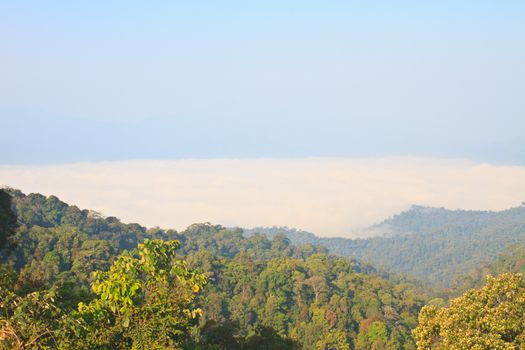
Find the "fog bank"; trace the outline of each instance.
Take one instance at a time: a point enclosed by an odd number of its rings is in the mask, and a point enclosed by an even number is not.
[[[136,222],[148,226],[182,229],[195,222],[210,222],[230,226],[252,227],[259,226],[288,226],[310,231],[322,236],[357,236],[360,229],[408,208],[412,204],[469,209],[500,210],[519,205],[525,198],[525,167],[483,164],[470,161],[407,157],[403,158],[355,159],[310,158],[302,159],[229,159],[103,162],[39,166],[0,166],[0,184],[20,189],[26,193],[37,192],[47,195],[55,194],[66,202],[98,211],[107,216],[116,216],[126,222]]]

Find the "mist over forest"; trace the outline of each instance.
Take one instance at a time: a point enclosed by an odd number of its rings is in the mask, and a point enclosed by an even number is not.
[[[208,223],[197,223],[180,232],[123,223],[117,218],[67,204],[55,196],[45,196],[8,189],[0,191],[1,207],[1,312],[0,345],[4,348],[47,347],[56,348],[101,349],[138,347],[204,349],[426,349],[428,344],[450,347],[458,342],[444,336],[445,332],[469,331],[478,319],[450,324],[449,318],[476,303],[484,322],[498,322],[485,316],[502,309],[517,315],[503,328],[476,339],[459,338],[461,348],[512,332],[513,336],[496,340],[497,346],[520,344],[520,332],[525,332],[519,315],[525,307],[520,298],[525,289],[521,274],[525,269],[525,205],[499,212],[452,210],[415,206],[376,225],[386,231],[382,236],[364,239],[324,238],[302,231],[279,227],[244,230]],[[504,292],[507,299],[494,305],[491,300]],[[452,329],[436,328],[435,322],[445,322]]]
[[[383,158],[231,159],[147,160],[48,165],[0,166],[0,178],[4,183],[28,193],[34,192],[58,196],[68,202],[131,222],[139,222],[144,225],[182,230],[196,222],[216,222],[228,227],[257,227],[286,226],[312,232],[320,236],[357,238],[381,234],[381,230],[369,228],[394,214],[407,210],[413,205],[459,209],[499,211],[518,206],[525,197],[525,167],[479,163],[467,160],[406,157],[387,157]]]
[[[0,350],[525,350],[525,1],[442,1],[272,1],[99,1],[0,1]]]

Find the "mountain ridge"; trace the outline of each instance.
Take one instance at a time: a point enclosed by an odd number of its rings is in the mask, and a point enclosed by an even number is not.
[[[284,234],[295,246],[307,245],[327,247],[330,253],[351,258],[384,271],[389,274],[402,274],[426,283],[432,287],[447,288],[454,279],[475,269],[479,264],[493,259],[510,245],[525,243],[525,205],[516,207],[497,212],[489,211],[456,210],[419,206],[414,206],[379,223],[378,227],[388,226],[393,234],[368,238],[351,239],[332,237],[320,237],[305,231],[282,227],[246,229],[243,234],[249,236],[255,233],[263,233],[271,240],[279,233]],[[22,206],[16,209],[17,214],[25,222],[44,227],[72,223],[89,230],[101,230],[98,226],[113,230],[117,228],[124,231],[121,239],[127,242],[125,246],[132,247],[140,237],[151,234],[168,239],[169,237],[180,238],[175,230],[162,230],[158,228],[147,228],[135,223],[124,224],[114,217],[103,217],[88,210],[81,210],[75,206],[70,206],[53,196],[46,197],[39,194],[24,195],[19,190],[10,190],[15,197],[26,196],[29,203],[35,203],[36,207],[47,206],[38,212],[32,211]],[[86,220],[100,216],[98,220]]]
[[[383,269],[389,273],[402,273],[428,283],[435,287],[448,287],[453,279],[474,269],[479,263],[493,259],[510,245],[525,243],[525,204],[500,211],[452,210],[432,207],[413,206],[408,210],[395,215],[371,227],[375,230],[388,228],[389,232],[381,236],[365,238],[319,237],[312,233],[295,229],[274,227],[268,228],[257,228],[245,230],[245,234],[250,235],[257,232],[266,234],[271,238],[274,234],[283,233],[295,244],[308,243],[327,247],[331,253],[347,256]]]

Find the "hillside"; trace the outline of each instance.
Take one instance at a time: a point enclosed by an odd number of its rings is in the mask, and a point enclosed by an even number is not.
[[[309,244],[293,245],[284,235],[274,235],[271,240],[262,235],[243,236],[242,231],[209,224],[195,224],[181,232],[144,227],[138,224],[126,224],[114,217],[108,217],[64,203],[56,197],[10,191],[13,196],[12,206],[20,224],[10,239],[10,249],[2,252],[0,291],[3,297],[17,302],[0,305],[1,315],[12,315],[4,321],[19,325],[18,341],[28,334],[28,343],[35,331],[23,327],[42,327],[44,334],[53,333],[54,337],[40,337],[41,347],[57,348],[60,343],[75,348],[120,348],[115,345],[155,333],[155,327],[143,334],[131,333],[131,329],[142,329],[143,318],[110,323],[106,332],[91,319],[75,320],[77,305],[104,305],[96,299],[98,288],[89,288],[101,277],[106,278],[116,271],[119,262],[128,261],[121,269],[130,266],[130,255],[137,256],[136,246],[144,250],[143,241],[154,239],[168,242],[175,239],[180,242],[178,258],[187,261],[187,267],[203,273],[208,282],[201,294],[199,284],[194,291],[199,291],[196,307],[204,310],[198,321],[190,322],[191,330],[177,337],[187,349],[371,349],[415,349],[415,343],[411,331],[417,324],[417,315],[426,300],[420,288],[408,283],[394,283],[377,274],[374,269],[350,259],[327,254],[325,248]],[[37,296],[44,298],[45,307],[53,312],[52,316],[36,311],[29,312]],[[60,322],[73,317],[73,328],[88,322],[81,330],[69,334]],[[163,312],[148,315],[148,321],[163,324]],[[121,274],[116,274],[117,282],[122,283]],[[161,303],[154,307],[162,309],[166,306]],[[109,270],[110,274],[92,274]],[[32,319],[28,324],[25,314]]]
[[[390,273],[401,273],[410,275],[435,287],[448,287],[453,279],[474,269],[482,262],[492,259],[512,244],[525,244],[525,205],[498,212],[482,211],[449,210],[442,208],[435,208],[415,206],[404,212],[371,227],[371,229],[384,232],[383,236],[361,239],[332,238],[318,237],[310,233],[286,228],[257,228],[245,231],[247,237],[256,232],[266,233],[269,237],[279,233],[285,234],[294,244],[302,244],[306,243],[325,246],[332,253],[353,258],[384,269]]]
[[[226,228],[208,223],[192,225],[182,232],[122,223],[119,219],[69,205],[56,197],[9,190],[9,196],[1,196],[0,277],[0,312],[0,349],[27,348],[70,348],[84,349],[173,348],[193,350],[320,349],[414,349],[428,344],[471,343],[471,338],[448,339],[433,323],[448,324],[442,318],[479,304],[482,318],[501,307],[493,303],[480,303],[476,295],[485,294],[500,298],[500,289],[492,291],[490,285],[498,285],[514,294],[509,300],[515,313],[521,315],[524,284],[519,273],[524,271],[525,251],[522,244],[499,249],[509,243],[519,242],[523,234],[523,207],[497,212],[450,211],[443,209],[415,207],[376,226],[387,226],[396,231],[390,235],[363,240],[320,238],[306,232],[284,228],[246,230]],[[338,252],[361,247],[353,256],[370,257],[376,248],[376,261],[387,261],[397,256],[410,262],[417,261],[448,280],[453,289],[435,293],[408,282],[406,278],[388,279],[370,266],[356,260],[331,254],[319,241]],[[502,338],[499,334],[484,334],[477,341],[482,342],[495,336],[503,344],[518,344],[525,330],[518,322],[511,336]],[[450,250],[450,257],[459,263],[453,270],[450,263],[431,265],[446,254],[433,254],[431,247]],[[491,246],[497,254],[497,259],[482,261]],[[447,305],[447,299],[474,287],[459,299]],[[481,260],[474,269],[465,260],[469,256]],[[477,329],[474,321],[460,326],[469,331]],[[427,260],[421,254],[425,240],[429,251]],[[468,247],[477,239],[477,255]],[[487,274],[500,276],[486,280]]]

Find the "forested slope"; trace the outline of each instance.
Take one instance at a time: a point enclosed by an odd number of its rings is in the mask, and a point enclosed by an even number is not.
[[[451,289],[452,295],[457,295],[469,289],[481,287],[484,283],[487,275],[496,276],[505,273],[518,273],[524,275],[525,273],[525,245],[514,245],[509,247],[501,253],[494,259],[482,262],[475,268],[467,273],[454,278],[451,283]]]
[[[257,228],[246,231],[247,237],[256,232],[265,233],[270,237],[276,234],[285,234],[295,244],[311,243],[327,247],[331,253],[343,256],[348,256],[384,269],[390,273],[401,273],[410,275],[435,287],[449,287],[451,281],[475,268],[481,263],[492,259],[512,244],[525,244],[525,204],[518,207],[499,212],[452,210],[414,206],[409,210],[370,228],[378,232],[384,232],[383,236],[361,239],[332,238],[318,237],[310,233],[286,228]]]
[[[180,242],[179,257],[187,261],[188,267],[204,274],[208,281],[203,291],[199,291],[195,306],[204,310],[185,341],[185,348],[214,349],[352,349],[383,348],[387,349],[414,348],[415,344],[410,330],[416,326],[418,313],[425,300],[420,288],[408,283],[394,283],[378,275],[373,268],[350,259],[327,254],[325,248],[310,244],[294,245],[283,235],[276,235],[270,240],[258,233],[245,238],[241,230],[224,228],[218,225],[196,224],[181,232],[171,230],[149,229],[137,224],[125,224],[113,217],[103,217],[99,214],[68,205],[53,196],[47,197],[37,194],[25,195],[18,191],[9,191],[13,196],[13,209],[18,218],[18,227],[10,240],[14,245],[3,251],[1,288],[29,303],[34,293],[52,293],[53,306],[59,315],[74,315],[81,301],[85,305],[97,305],[95,292],[101,288],[90,289],[96,281],[93,271],[107,271],[119,255],[140,246],[145,239],[176,240]],[[122,333],[120,339],[106,338],[108,333],[100,333],[100,327],[85,328],[97,333],[76,332],[74,336],[95,337],[90,339],[111,348],[111,342],[130,342],[128,325],[132,320],[123,320],[123,325],[114,324]],[[9,309],[15,305],[3,305],[2,313],[15,317],[19,311]],[[56,330],[56,339],[62,335],[62,327]],[[45,338],[50,344],[56,340]]]

